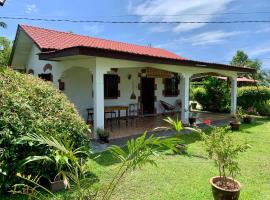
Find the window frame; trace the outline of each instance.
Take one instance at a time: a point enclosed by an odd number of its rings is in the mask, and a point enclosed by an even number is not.
[[[180,92],[178,86],[179,88],[179,79],[178,79],[175,77],[171,78],[164,78],[163,81],[164,86],[163,95],[165,97],[176,97],[178,96]],[[171,89],[171,92],[170,89],[167,88],[171,86],[168,86],[168,81],[173,81],[171,80],[175,79],[175,84],[173,93]]]
[[[116,74],[104,74],[104,99],[118,99],[119,96],[120,98],[120,94],[119,87],[120,77]],[[115,91],[115,95],[112,96],[108,95],[108,90],[110,89],[106,88],[107,84],[107,81],[111,82],[111,80],[105,80],[107,79],[105,78],[110,76],[115,76],[116,79],[115,82],[116,80],[115,84],[116,88],[114,89]]]

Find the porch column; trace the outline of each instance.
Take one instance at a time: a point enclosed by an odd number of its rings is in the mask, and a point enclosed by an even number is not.
[[[181,110],[181,120],[183,124],[188,124],[189,112],[189,89],[190,85],[189,84],[189,80],[191,76],[190,74],[181,74],[180,90],[181,96],[182,107]]]
[[[231,115],[235,115],[236,114],[237,106],[237,77],[230,77],[231,87]]]
[[[93,103],[94,121],[94,130],[96,130],[98,128],[104,129],[104,77],[105,71],[101,69],[99,69],[96,65],[93,71],[93,95],[94,95],[93,99]],[[94,137],[96,138],[96,131],[94,131],[95,133]]]

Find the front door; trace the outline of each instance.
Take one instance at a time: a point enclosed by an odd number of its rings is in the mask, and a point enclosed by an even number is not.
[[[150,114],[154,114],[154,102],[155,80],[154,78],[141,78],[141,102],[143,107],[143,111],[145,115]]]

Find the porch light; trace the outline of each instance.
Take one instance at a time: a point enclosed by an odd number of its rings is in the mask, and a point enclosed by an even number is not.
[[[0,0],[0,6],[3,6],[6,0]]]

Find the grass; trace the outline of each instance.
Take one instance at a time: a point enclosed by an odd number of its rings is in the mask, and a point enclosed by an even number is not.
[[[210,177],[217,175],[218,173],[211,160],[206,159],[202,144],[199,137],[195,133],[182,136],[183,143],[187,144],[188,148],[188,155],[175,155],[170,152],[164,152],[163,156],[156,158],[158,167],[147,165],[142,169],[129,174],[122,182],[113,195],[114,200],[138,199],[143,200],[159,200],[168,199],[172,200],[185,199],[191,200],[212,199],[211,189],[209,182]],[[258,119],[254,123],[249,125],[243,124],[240,131],[234,133],[236,138],[243,141],[247,141],[252,147],[247,152],[243,153],[239,159],[241,170],[241,174],[236,178],[242,183],[242,189],[240,199],[245,200],[253,200],[270,199],[270,191],[269,193],[270,184],[270,120]],[[114,171],[118,165],[116,160],[112,158],[110,153],[105,152],[93,162],[90,165],[94,172],[99,178],[101,182],[109,181]],[[65,199],[67,194],[65,193],[58,194]],[[13,198],[0,198],[3,199],[23,199],[19,197]]]

